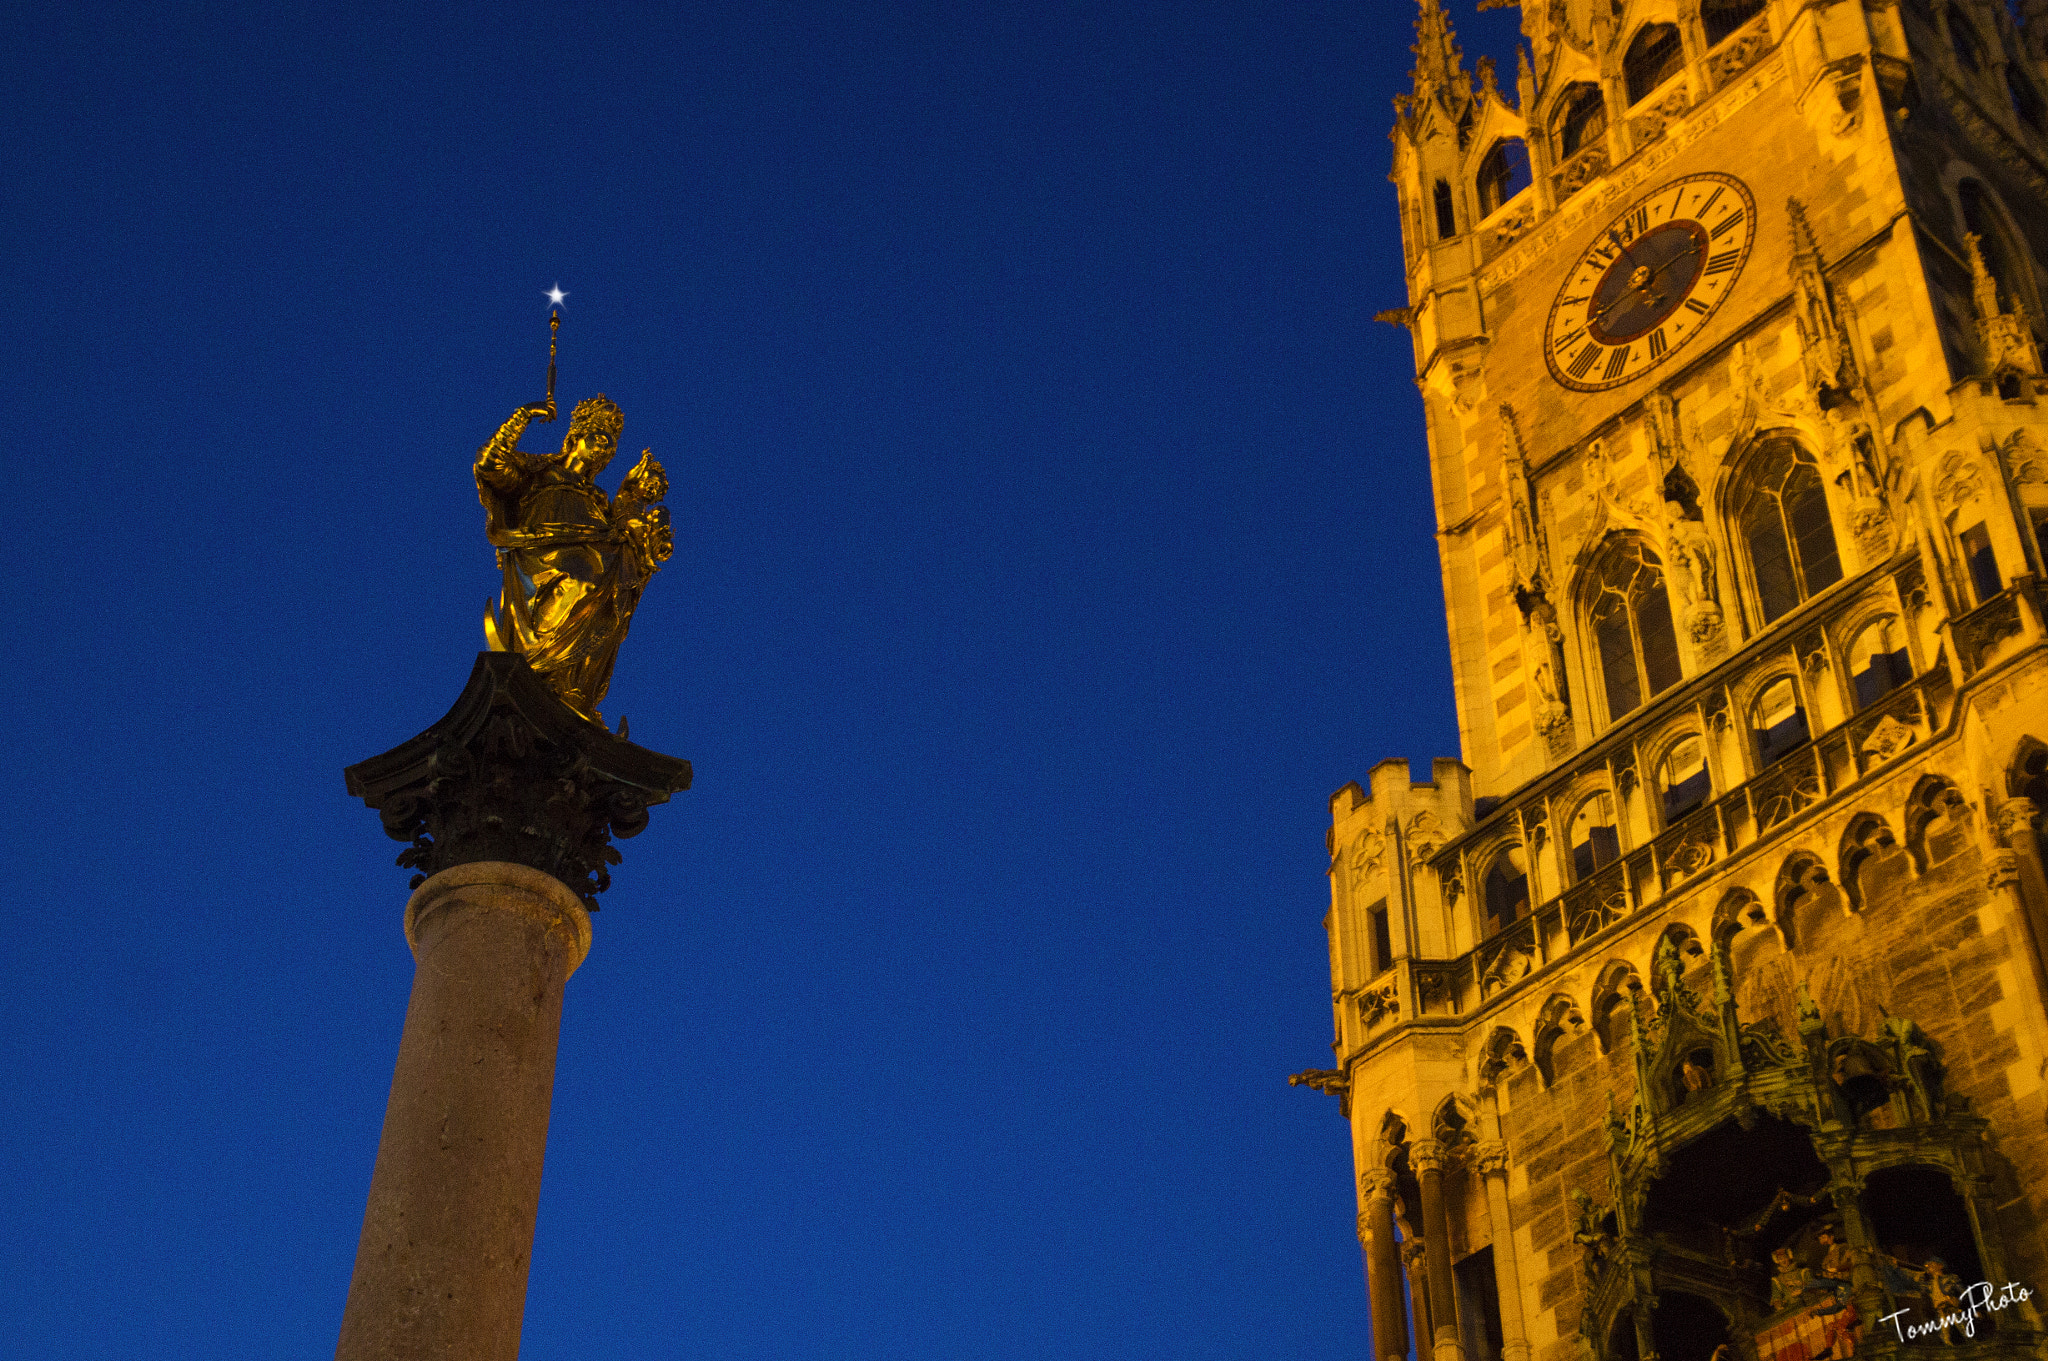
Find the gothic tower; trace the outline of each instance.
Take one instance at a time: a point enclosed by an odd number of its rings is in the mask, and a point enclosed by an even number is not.
[[[1391,761],[1331,798],[1329,933],[1337,1066],[1296,1078],[1338,1096],[1351,1129],[1376,1361],[1705,1360],[1913,1352],[1925,1325],[1990,1282],[1970,1343],[1986,1356],[2042,1355],[2039,1304],[2003,1287],[2048,1290],[2048,913],[2040,810],[2048,795],[2048,381],[2042,361],[2048,252],[2048,1],[1866,0],[1529,0],[1512,99],[1485,60],[1469,74],[1439,0],[1422,0],[1413,82],[1391,135],[1408,285],[1408,326],[1426,418],[1462,751],[1420,783]]]

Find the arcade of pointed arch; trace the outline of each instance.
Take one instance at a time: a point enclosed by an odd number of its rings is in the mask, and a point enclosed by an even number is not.
[[[1759,861],[1738,883],[1721,883],[1710,896],[1678,893],[1648,922],[1616,942],[1624,952],[1594,955],[1493,1011],[1489,1023],[1472,1034],[1467,1099],[1493,1090],[1530,1067],[1547,1089],[1567,1071],[1559,1061],[1587,1054],[1562,1042],[1589,1033],[1605,1056],[1630,1035],[1633,1017],[1654,1008],[1663,988],[1653,966],[1666,940],[1678,952],[1687,986],[1705,992],[1712,950],[1730,950],[1732,982],[1739,989],[1743,983],[1741,959],[1758,953],[1735,948],[1740,940],[1760,939],[1766,961],[1787,954],[1797,961],[1803,944],[1790,918],[1795,906],[1851,917],[1873,909],[1867,894],[1849,889],[1861,867],[1877,857],[1904,859],[1896,871],[1921,879],[1972,846],[1989,858],[2000,850],[1984,839],[1990,822],[1963,797],[1954,777],[1930,769],[1914,776],[1909,791],[1892,788],[1888,798],[1861,800],[1839,810],[1768,861]],[[1937,849],[1930,864],[1919,851],[1907,856],[1900,829],[1924,842],[1930,826],[1940,834],[1970,837],[1966,848]],[[2048,771],[2048,743],[2029,737],[2018,742],[2009,764],[2016,773],[2030,755]],[[1794,970],[1802,976],[1813,967],[1810,959]],[[2016,790],[2025,776],[2017,773],[2009,780]]]

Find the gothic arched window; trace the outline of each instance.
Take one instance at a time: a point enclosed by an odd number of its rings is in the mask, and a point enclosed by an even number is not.
[[[1858,709],[1864,708],[1912,678],[1911,662],[1905,646],[1897,637],[1893,619],[1887,618],[1871,623],[1857,636],[1850,650],[1850,670]]]
[[[1596,143],[1605,134],[1607,122],[1604,102],[1598,85],[1582,83],[1567,89],[1561,101],[1554,125],[1558,161],[1562,162],[1587,147]]]
[[[1674,745],[1659,764],[1657,775],[1665,822],[1674,821],[1705,801],[1712,794],[1711,778],[1705,762],[1705,748],[1697,736],[1687,736]]]
[[[2009,96],[2019,117],[2037,133],[2048,132],[2048,109],[2034,86],[2030,77],[2020,71],[2016,62],[2005,65],[2005,78]]]
[[[1810,734],[1797,686],[1790,676],[1782,676],[1764,688],[1752,705],[1750,722],[1759,769],[1769,767],[1806,741]]]
[[[1842,571],[1823,486],[1812,456],[1788,438],[1769,439],[1752,458],[1739,491],[1734,515],[1747,555],[1763,624],[1772,623],[1804,600],[1840,580]]]
[[[1480,216],[1489,215],[1531,184],[1531,171],[1526,146],[1520,138],[1503,138],[1495,143],[1481,163],[1477,178]]]
[[[1766,0],[1702,0],[1701,13],[1707,45],[1717,45],[1762,11]]]
[[[1660,560],[1639,540],[1621,539],[1609,544],[1596,567],[1586,613],[1611,720],[1617,720],[1682,679],[1671,612]]]
[[[1456,235],[1456,225],[1452,191],[1447,181],[1439,179],[1434,182],[1433,199],[1438,238],[1447,239]]]
[[[1625,56],[1623,66],[1629,105],[1637,104],[1683,68],[1684,56],[1679,30],[1672,24],[1648,24],[1638,31]]]
[[[1619,858],[1618,826],[1611,796],[1604,791],[1593,795],[1580,805],[1570,825],[1570,843],[1574,880],[1584,880]]]
[[[1984,62],[1982,47],[1968,21],[1952,7],[1947,18],[1951,44],[1960,65],[1972,73],[1981,72]]]
[[[1997,284],[1999,307],[2009,311],[2024,311],[2038,337],[2041,321],[2038,295],[2032,284],[2030,259],[2008,227],[2008,218],[1984,186],[1974,179],[1964,179],[1957,186],[1957,200],[1964,231],[1978,237],[1978,248],[1987,271]]]
[[[1504,849],[1495,859],[1487,874],[1484,884],[1485,906],[1488,918],[1484,928],[1488,935],[1510,926],[1529,913],[1530,907],[1526,856],[1519,846]]]

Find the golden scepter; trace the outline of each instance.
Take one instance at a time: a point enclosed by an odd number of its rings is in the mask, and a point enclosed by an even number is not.
[[[547,412],[543,420],[551,422],[556,414],[554,395],[556,372],[557,339],[559,331],[561,310],[567,294],[556,284],[546,295],[551,303],[549,361],[548,365],[545,403]]]

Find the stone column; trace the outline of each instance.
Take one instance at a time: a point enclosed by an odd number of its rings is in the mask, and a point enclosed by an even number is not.
[[[337,1351],[338,1361],[383,1361],[387,1358],[517,1358],[539,1194],[565,982],[591,948],[591,918],[575,894],[553,877],[523,865],[486,861],[441,870],[413,893],[405,911],[405,933],[416,959],[416,970]]]
[[[2005,893],[2012,912],[2027,934],[2030,958],[2038,993],[2048,1002],[2048,874],[2044,874],[2035,825],[2040,812],[2031,798],[2017,796],[2001,803],[1994,818],[2004,847],[1989,850],[1988,886],[1993,893]]]
[[[418,871],[403,922],[416,970],[337,1350],[338,1361],[516,1361],[539,1193],[565,982],[590,950],[590,910],[621,858],[611,838],[634,836],[648,824],[648,808],[690,785],[689,763],[638,747],[571,709],[514,653],[484,653],[450,713],[418,737],[345,771],[348,789],[380,814],[386,834],[408,844],[397,863]]]
[[[1405,1271],[1409,1299],[1413,1308],[1413,1343],[1416,1361],[1435,1361],[1431,1336],[1431,1324],[1425,1244],[1419,1237],[1402,1242],[1401,1258]]]
[[[1378,1361],[1405,1358],[1408,1348],[1408,1331],[1403,1304],[1400,1266],[1392,1213],[1394,1174],[1386,1168],[1369,1169],[1362,1179],[1366,1207],[1360,1218],[1360,1235],[1365,1251],[1374,1354]]]
[[[1477,1166],[1484,1180],[1491,1223],[1494,1271],[1503,1336],[1502,1361],[1529,1361],[1531,1350],[1525,1331],[1508,1199],[1508,1146],[1497,1140],[1481,1145],[1477,1151]]]
[[[1447,1152],[1438,1140],[1428,1139],[1411,1142],[1409,1152],[1410,1162],[1419,1175],[1424,1223],[1423,1239],[1426,1253],[1430,1309],[1433,1322],[1432,1350],[1438,1361],[1463,1361],[1463,1351],[1457,1324],[1456,1298],[1451,1265],[1447,1207],[1445,1203],[1443,1180]]]

